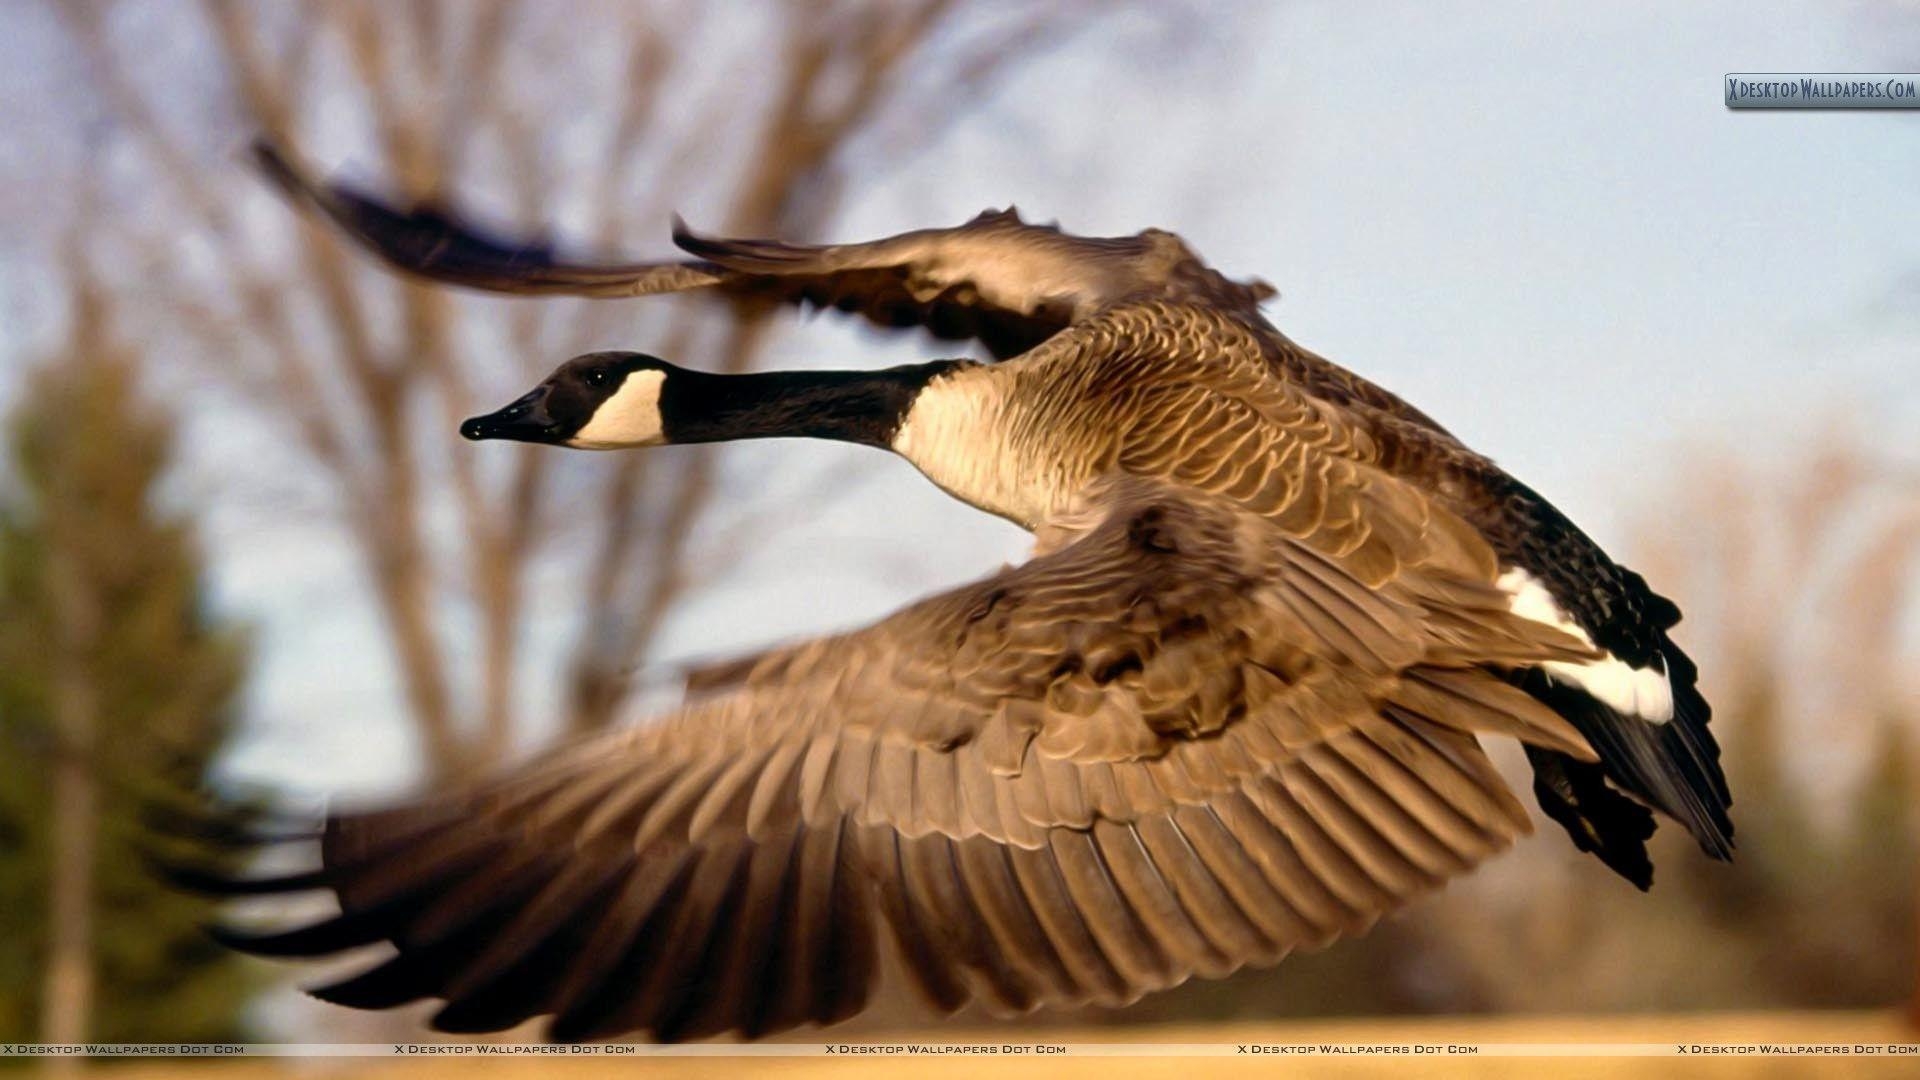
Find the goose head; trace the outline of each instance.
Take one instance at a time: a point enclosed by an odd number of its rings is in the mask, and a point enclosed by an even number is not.
[[[497,411],[465,420],[460,427],[461,435],[471,440],[501,439],[589,449],[611,449],[656,446],[670,441],[662,411],[662,390],[670,374],[680,370],[658,358],[635,352],[597,352],[576,357],[566,362],[532,390]]]
[[[598,352],[577,357],[564,364],[533,390],[498,411],[464,421],[460,432],[471,440],[504,439],[599,450],[782,437],[825,438],[889,449],[919,393],[932,379],[972,362],[943,360],[876,371],[808,370],[718,374],[680,368],[650,355],[628,352]]]

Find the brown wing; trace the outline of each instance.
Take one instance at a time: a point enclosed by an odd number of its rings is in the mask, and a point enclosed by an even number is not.
[[[710,288],[737,295],[844,310],[886,327],[919,327],[944,340],[977,339],[999,358],[1019,354],[1114,299],[1147,291],[1197,288],[1248,306],[1273,293],[1264,283],[1237,285],[1207,269],[1171,234],[1150,230],[1135,237],[1082,239],[1050,226],[1027,225],[1011,210],[984,213],[959,227],[916,231],[869,243],[819,246],[702,237],[676,222],[674,241],[698,259],[688,261],[592,263],[565,259],[549,245],[496,238],[442,209],[425,205],[399,209],[344,183],[316,183],[273,145],[260,141],[253,152],[265,175],[291,197],[322,212],[351,237],[400,271],[434,280],[500,293],[622,297]]]
[[[1576,642],[1511,616],[1497,588],[1449,568],[1475,562],[1449,530],[1399,530],[1396,572],[1369,588],[1315,530],[1293,537],[1226,501],[1129,479],[1103,488],[1105,515],[1066,546],[981,582],[912,606],[867,630],[770,653],[736,689],[691,704],[654,724],[567,748],[504,778],[398,810],[331,819],[322,844],[323,870],[287,880],[287,888],[331,887],[343,914],[292,933],[228,938],[258,953],[307,956],[387,940],[398,955],[318,996],[362,1008],[445,998],[434,1024],[449,1031],[493,1030],[549,1013],[555,1039],[587,1039],[640,1029],[666,1039],[834,1022],[861,1010],[872,991],[877,929],[886,926],[926,998],[948,1010],[974,999],[1008,1012],[1054,1003],[1121,1003],[1196,975],[1215,977],[1353,932],[1502,848],[1528,828],[1526,815],[1490,768],[1472,733],[1497,732],[1590,758],[1577,733],[1486,667],[1581,654]]]

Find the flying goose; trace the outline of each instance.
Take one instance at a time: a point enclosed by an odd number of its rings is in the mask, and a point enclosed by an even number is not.
[[[435,209],[397,210],[343,185],[318,186],[267,149],[268,174],[394,266],[425,277],[498,291],[623,296],[696,288],[837,307],[986,344],[1002,363],[944,360],[888,370],[707,375],[631,351],[577,357],[520,400],[462,426],[466,436],[604,449],[788,435],[844,440],[892,450],[957,498],[1035,532],[1030,561],[921,602],[863,629],[772,650],[711,681],[676,711],[413,805],[328,819],[317,871],[231,886],[247,893],[330,888],[343,913],[291,932],[222,934],[231,944],[269,955],[318,955],[386,940],[393,957],[317,995],[364,1008],[439,997],[441,1030],[492,1031],[548,1014],[552,1038],[753,1036],[850,1017],[869,1001],[883,939],[933,1005],[1017,1012],[1045,1004],[1121,1004],[1196,976],[1212,978],[1356,933],[1529,833],[1529,816],[1483,755],[1480,736],[1515,737],[1532,761],[1535,799],[1575,842],[1644,890],[1655,810],[1681,823],[1714,858],[1730,856],[1729,798],[1691,663],[1667,636],[1679,613],[1530,490],[1393,395],[1293,345],[1260,315],[1265,286],[1226,280],[1165,231],[1100,241],[1024,223],[1010,211],[871,243],[822,247],[704,238],[676,229],[694,261],[595,266],[494,239]]]

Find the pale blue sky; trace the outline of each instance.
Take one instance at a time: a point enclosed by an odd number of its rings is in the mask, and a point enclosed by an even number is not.
[[[1617,545],[1649,499],[1681,530],[1690,510],[1667,476],[1684,443],[1714,441],[1771,453],[1833,413],[1849,414],[1889,456],[1915,460],[1920,410],[1920,113],[1728,113],[1720,102],[1720,76],[1727,71],[1876,71],[1920,69],[1920,9],[1910,4],[1584,4],[1493,5],[1291,3],[1243,6],[1226,52],[1169,82],[1098,55],[1099,37],[1040,63],[932,150],[862,184],[832,233],[852,238],[962,218],[1005,202],[1083,232],[1175,228],[1228,273],[1265,277],[1283,292],[1270,314],[1294,339],[1401,392],[1560,504],[1602,540]],[[357,565],[323,528],[254,516],[215,519],[222,602],[267,626],[254,700],[258,728],[234,768],[310,791],[391,786],[411,761],[374,621],[355,596]],[[1022,536],[939,495],[902,463],[881,461],[830,515],[797,524],[673,621],[670,652],[709,653],[877,615],[906,598],[1021,557]],[[774,361],[842,366],[939,354],[913,337],[885,344],[824,318],[777,345]],[[4,243],[1,401],[9,400],[25,327],[33,327],[32,250]],[[826,466],[862,450],[796,445],[744,447],[729,464],[747,496],[761,466],[803,455]],[[49,85],[15,73],[7,84]]]

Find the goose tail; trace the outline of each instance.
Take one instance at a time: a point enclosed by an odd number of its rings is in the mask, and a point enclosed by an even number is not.
[[[1657,657],[1671,691],[1671,714],[1660,721],[1623,711],[1575,684],[1559,681],[1539,669],[1519,673],[1516,682],[1576,726],[1600,758],[1596,764],[1548,751],[1532,751],[1536,793],[1546,815],[1563,825],[1579,849],[1589,851],[1643,890],[1651,884],[1651,865],[1644,848],[1656,824],[1647,807],[1683,825],[1709,857],[1730,861],[1734,848],[1734,826],[1730,817],[1731,795],[1720,763],[1721,751],[1709,727],[1711,708],[1697,687],[1697,670],[1691,659],[1661,632]]]

